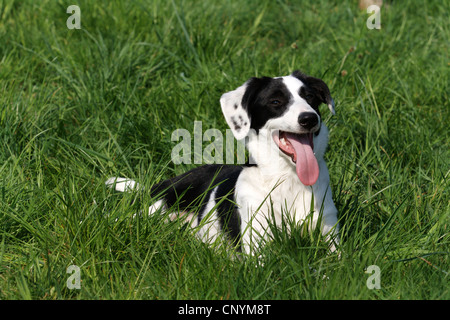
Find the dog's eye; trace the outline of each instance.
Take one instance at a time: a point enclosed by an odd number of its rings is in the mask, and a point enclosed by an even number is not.
[[[280,105],[281,103],[281,101],[276,99],[274,99],[270,101],[270,104],[275,105]]]
[[[305,98],[308,100],[310,100],[314,98],[314,95],[312,94],[307,94]]]

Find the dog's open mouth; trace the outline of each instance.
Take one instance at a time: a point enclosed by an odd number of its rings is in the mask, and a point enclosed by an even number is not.
[[[317,160],[314,154],[313,133],[299,134],[280,131],[272,136],[274,141],[282,152],[291,157],[296,166],[296,172],[301,182],[305,185],[312,185],[316,183],[319,175],[319,169]]]

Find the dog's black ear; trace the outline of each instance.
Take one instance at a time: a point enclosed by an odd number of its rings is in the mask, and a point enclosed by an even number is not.
[[[246,137],[249,132],[250,128],[250,119],[247,111],[242,104],[242,100],[246,91],[247,85],[247,81],[245,84],[232,91],[226,93],[221,96],[220,102],[222,111],[225,117],[227,123],[232,131],[233,134],[238,141]]]
[[[321,79],[313,77],[306,75],[299,71],[294,71],[291,75],[297,78],[305,84],[308,88],[312,90],[322,103],[326,104],[333,115],[335,114],[335,105],[334,101],[331,96],[330,91],[327,85]]]

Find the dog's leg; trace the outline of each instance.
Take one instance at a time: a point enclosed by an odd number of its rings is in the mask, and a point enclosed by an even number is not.
[[[319,161],[320,173],[319,179],[313,187],[313,193],[315,201],[314,208],[315,213],[314,216],[313,229],[321,216],[321,232],[329,243],[329,249],[331,252],[335,252],[337,248],[336,247],[339,243],[339,239],[338,234],[339,228],[337,216],[338,212],[333,202],[328,169],[323,159]]]
[[[330,243],[329,248],[331,252],[335,252],[336,250],[336,246],[339,245],[339,225],[337,219],[337,211],[335,212],[331,212],[327,214],[324,213],[323,218],[322,233],[325,237],[326,235],[326,240]]]
[[[150,216],[154,214],[159,210],[161,209],[161,212],[164,212],[165,208],[165,204],[164,200],[159,200],[157,201],[149,207],[148,215]]]
[[[268,222],[266,218],[267,214],[260,214],[263,209],[261,204],[252,206],[250,203],[247,203],[240,208],[242,222],[241,223],[242,247],[244,253],[254,256],[259,254],[259,248],[265,244],[261,243],[267,240],[267,230],[269,229]]]

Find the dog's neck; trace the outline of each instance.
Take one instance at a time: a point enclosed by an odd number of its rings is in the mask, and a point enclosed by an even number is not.
[[[295,166],[290,158],[282,153],[273,140],[271,131],[267,129],[262,129],[257,133],[253,131],[250,132],[246,145],[250,156],[250,163],[256,164],[262,179],[267,182],[273,181],[275,184],[278,180],[282,180],[292,176],[296,176],[295,171]]]

